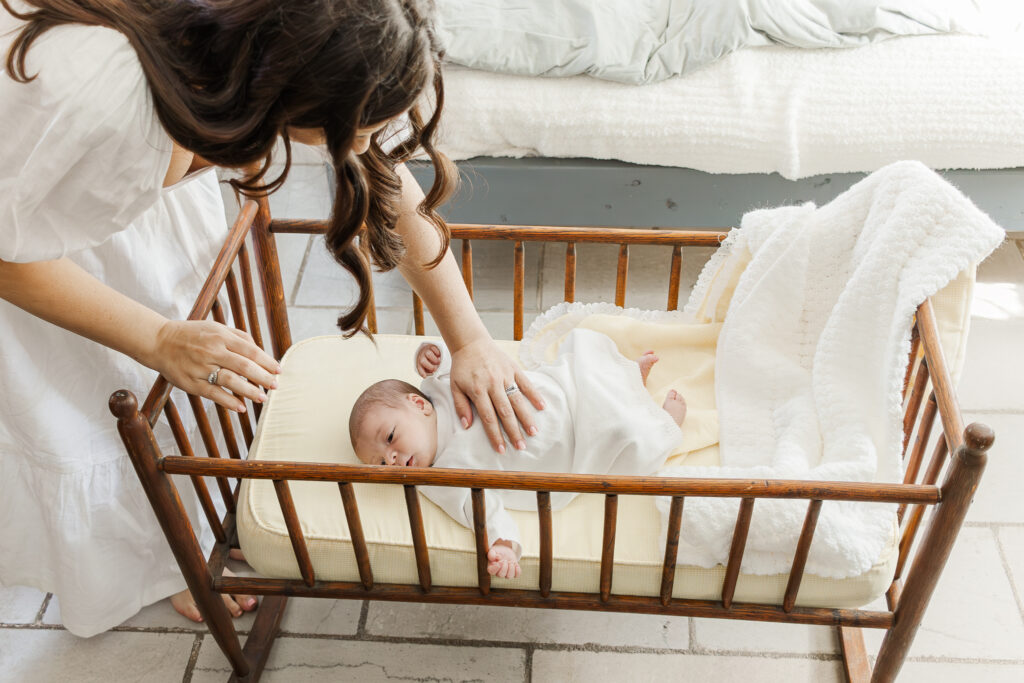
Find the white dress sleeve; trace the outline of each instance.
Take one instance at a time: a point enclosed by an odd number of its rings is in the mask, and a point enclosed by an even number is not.
[[[26,74],[38,77],[29,83],[18,83],[0,69],[0,118],[7,132],[0,139],[0,260],[19,262],[49,260],[95,246],[124,229],[159,199],[173,146],[154,113],[148,85],[135,52],[123,35],[109,28],[69,25],[49,29],[27,50]],[[0,54],[6,54],[14,34],[0,34]]]

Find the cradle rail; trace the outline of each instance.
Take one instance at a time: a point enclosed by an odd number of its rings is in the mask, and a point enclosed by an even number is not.
[[[214,636],[232,664],[232,680],[257,681],[276,633],[288,596],[300,596],[596,610],[831,625],[837,626],[849,680],[890,681],[897,675],[964,518],[994,437],[989,427],[974,423],[965,429],[942,352],[932,307],[926,300],[917,311],[904,387],[904,482],[891,484],[877,483],[604,476],[399,468],[243,460],[255,431],[248,414],[259,416],[260,405],[234,417],[221,408],[216,411],[224,448],[219,447],[201,398],[187,397],[207,457],[199,456],[188,438],[168,383],[160,377],[140,408],[131,392],[117,391],[109,401],[124,442],[190,588]],[[834,501],[882,502],[896,505],[901,524],[896,574],[887,594],[887,610],[805,608],[795,605],[821,507]],[[262,348],[261,318],[266,319],[274,355],[280,359],[291,343],[274,233],[323,233],[324,222],[271,220],[265,197],[243,205],[189,319],[213,318],[248,331]],[[718,245],[727,234],[698,231],[451,225],[452,238],[461,239],[462,275],[471,296],[473,291],[472,239],[512,241],[514,337],[522,338],[525,243],[565,241],[565,299],[572,302],[576,293],[576,243],[618,244],[615,302],[624,306],[631,244],[659,244],[672,248],[666,308],[677,309],[684,247]],[[241,479],[273,480],[302,579],[228,577],[222,574],[229,549],[237,544],[234,513]],[[807,508],[782,601],[777,605],[735,602],[734,595],[751,519],[757,512],[757,499],[806,499]],[[719,601],[672,598],[684,502],[691,497],[730,497],[740,502]],[[493,489],[533,490],[537,494],[541,573],[537,590],[493,588],[486,570],[485,496]],[[596,594],[552,591],[553,555],[550,492],[602,493],[605,497],[599,590]],[[671,498],[661,583],[657,597],[612,594],[619,495],[657,495]],[[417,486],[461,486],[471,489],[478,584],[476,588],[433,585]],[[376,584],[352,483],[403,485],[416,561],[419,585]],[[317,578],[291,496],[290,481],[336,482],[351,535],[360,581],[323,581]],[[170,475],[189,475],[218,542],[208,558],[204,558]],[[242,650],[219,593],[265,594],[256,622]],[[859,629],[864,627],[888,630],[873,671],[869,665]],[[181,455],[164,455],[152,432],[162,414],[167,420]],[[226,511],[220,518],[205,482],[214,476]],[[256,299],[246,233],[250,233],[263,306]],[[423,332],[422,302],[413,294],[416,332]],[[367,324],[375,332],[375,313]],[[936,416],[942,427],[932,434]],[[925,451],[933,451],[925,468]]]

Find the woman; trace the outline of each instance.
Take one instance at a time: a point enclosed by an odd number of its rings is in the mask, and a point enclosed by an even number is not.
[[[365,223],[372,257],[380,269],[398,267],[429,308],[453,354],[453,395],[464,424],[472,422],[474,406],[496,449],[503,450],[502,427],[517,446],[534,429],[530,406],[543,407],[527,381],[496,348],[471,305],[448,247],[448,230],[435,212],[453,184],[450,165],[431,145],[443,102],[439,57],[425,2],[409,0],[0,0],[0,53],[8,55],[0,81],[0,119],[9,133],[0,145],[0,370],[0,584],[26,584],[57,594],[66,628],[84,637],[113,627],[147,604],[173,594],[175,608],[194,619],[199,617],[107,414],[106,397],[118,387],[146,387],[158,371],[179,388],[242,411],[241,395],[259,401],[274,384],[278,365],[245,336],[212,322],[182,322],[226,231],[212,165],[239,167],[262,161],[263,172],[232,184],[244,191],[261,188],[276,140],[323,143],[339,179],[326,243],[338,262],[354,276],[362,291],[357,305],[338,320],[347,334],[362,328],[368,308],[369,265],[352,239]],[[420,148],[433,160],[437,179],[425,198],[402,163]],[[412,136],[388,154],[381,147],[387,124],[407,112]],[[427,119],[415,105],[431,84],[436,107]],[[225,599],[235,616],[256,604],[248,595]],[[290,153],[281,176],[264,184],[272,190],[284,181]],[[157,433],[161,442],[173,450],[168,433]]]

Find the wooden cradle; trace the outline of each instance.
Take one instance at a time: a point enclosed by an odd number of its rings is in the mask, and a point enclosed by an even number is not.
[[[606,476],[365,467],[339,464],[247,461],[238,444],[251,445],[255,429],[248,415],[260,416],[261,405],[251,405],[247,414],[233,416],[220,406],[216,410],[227,453],[221,453],[201,398],[189,396],[207,457],[197,455],[162,377],[156,381],[141,408],[129,390],[116,391],[109,400],[120,434],[201,613],[233,669],[231,680],[258,681],[276,636],[288,596],[512,606],[641,613],[829,625],[838,627],[845,672],[850,681],[892,681],[900,670],[974,495],[995,435],[986,425],[972,424],[965,429],[941,347],[932,305],[926,301],[918,309],[912,340],[912,361],[905,379],[904,437],[905,479],[903,484]],[[808,608],[794,605],[822,502],[841,500],[898,503],[899,554],[894,578],[886,594],[888,610]],[[323,221],[272,220],[266,197],[244,203],[189,318],[228,320],[218,297],[224,291],[233,322],[264,346],[260,314],[265,314],[272,353],[279,360],[292,344],[274,233],[317,233],[326,230]],[[719,245],[726,232],[451,225],[452,239],[461,240],[463,277],[472,296],[472,240],[502,240],[514,243],[514,337],[523,335],[525,242],[566,242],[565,301],[574,301],[576,274],[575,243],[610,243],[619,245],[615,301],[621,307],[625,299],[630,245],[663,245],[672,249],[666,308],[677,309],[683,247]],[[809,504],[782,602],[774,605],[733,602],[753,506],[759,498],[803,499]],[[672,598],[681,520],[686,496],[737,497],[741,502],[719,601]],[[491,588],[486,559],[484,496],[487,488],[537,491],[541,546],[539,590]],[[242,478],[273,480],[302,580],[224,576],[222,572],[230,549],[238,546],[235,515]],[[659,598],[611,594],[619,494],[672,497]],[[473,491],[478,587],[433,587],[417,485],[469,487]],[[553,557],[550,494],[553,490],[605,494],[599,593],[551,591]],[[420,581],[415,585],[375,583],[352,482],[403,485]],[[317,580],[296,512],[288,481],[337,482],[361,578],[353,582]],[[217,541],[209,557],[204,556],[170,475],[189,475]],[[263,594],[253,628],[242,647],[220,593]],[[160,419],[166,419],[182,455],[163,455],[152,432]],[[865,650],[862,627],[887,630],[873,672]],[[203,477],[215,477],[227,513],[219,517]],[[415,331],[423,335],[423,303],[413,294]],[[925,455],[936,416],[942,432],[927,462]],[[262,301],[257,305],[252,261],[261,285]],[[370,312],[369,327],[376,332],[375,312]],[[926,525],[922,522],[929,506],[935,507]],[[250,234],[253,262],[245,241]]]

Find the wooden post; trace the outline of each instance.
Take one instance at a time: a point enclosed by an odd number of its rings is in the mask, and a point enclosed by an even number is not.
[[[251,229],[256,263],[260,279],[267,314],[269,330],[274,357],[279,361],[291,345],[291,338],[284,289],[275,237],[270,231],[271,217],[268,200],[264,194],[256,200],[259,208]]]
[[[920,548],[909,571],[894,617],[894,624],[887,632],[880,649],[872,679],[876,683],[894,681],[899,673],[932,594],[954,544],[987,461],[986,453],[994,441],[994,433],[988,426],[974,422],[964,430],[964,444],[957,449],[942,488],[942,500],[936,506]]]
[[[157,467],[161,453],[148,422],[138,411],[137,398],[128,391],[121,390],[114,393],[109,400],[109,408],[117,420],[118,430],[142,485],[194,599],[214,638],[228,659],[236,676],[244,677],[250,674],[250,667],[243,653],[229,613],[220,594],[212,589],[213,579],[208,570],[187,513],[170,478]]]

